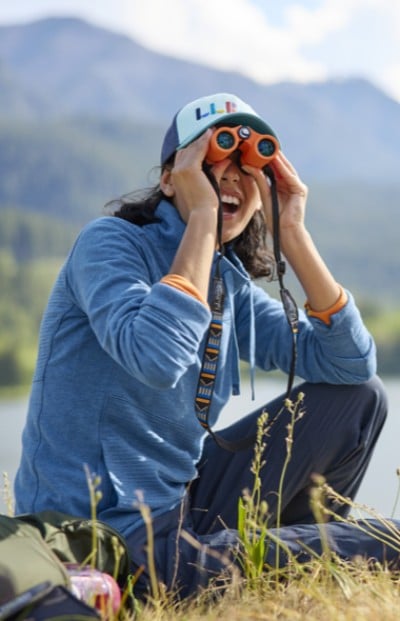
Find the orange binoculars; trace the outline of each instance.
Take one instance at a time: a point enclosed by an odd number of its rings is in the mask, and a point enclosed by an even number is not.
[[[266,134],[260,134],[246,126],[226,127],[218,127],[211,138],[208,151],[206,156],[206,160],[210,165],[223,160],[229,156],[238,149],[241,153],[240,158],[240,164],[253,166],[257,168],[262,168],[268,164],[277,154],[279,150],[279,142],[274,136]]]

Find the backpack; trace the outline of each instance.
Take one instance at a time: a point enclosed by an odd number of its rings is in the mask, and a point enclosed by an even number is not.
[[[95,568],[114,577],[120,586],[124,587],[130,571],[130,563],[129,554],[124,539],[120,533],[106,523],[98,520],[94,522],[89,519],[79,518],[56,511],[45,511],[37,513],[19,515],[17,519],[24,524],[34,527],[51,550],[62,563],[83,564],[90,564],[93,542],[93,524],[96,530],[96,539],[97,543]]]
[[[48,582],[44,582],[26,591],[4,604],[0,606],[0,621],[20,621],[24,620],[31,621],[102,621],[102,616],[95,609],[78,599],[64,586],[53,586]]]
[[[36,612],[32,618],[57,618],[53,605],[69,618],[73,619],[71,608],[81,609],[75,613],[81,618],[85,618],[84,603],[76,599],[69,590],[70,580],[66,564],[90,564],[93,542],[93,526],[96,530],[96,569],[115,577],[121,588],[126,584],[130,569],[130,561],[126,545],[122,536],[106,523],[77,517],[54,511],[46,511],[38,513],[26,514],[15,517],[0,515],[0,619],[12,619],[13,610],[28,605],[29,609],[36,605]],[[96,612],[86,605],[86,616],[90,618],[98,618]],[[43,609],[40,616],[37,608],[40,603]],[[18,615],[18,620],[26,617]]]

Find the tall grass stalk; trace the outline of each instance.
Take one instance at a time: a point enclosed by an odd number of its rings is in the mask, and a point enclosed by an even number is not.
[[[9,517],[13,517],[15,513],[15,506],[12,492],[12,488],[10,480],[7,472],[3,472],[3,483],[4,487],[1,489],[4,503],[7,509],[7,514]]]
[[[137,493],[138,501],[134,504],[139,510],[146,528],[147,544],[146,548],[147,556],[147,565],[150,582],[150,586],[151,592],[146,599],[147,605],[152,608],[153,619],[157,619],[161,617],[166,609],[172,614],[177,602],[175,593],[168,591],[165,585],[158,579],[155,561],[155,554],[154,535],[151,511],[148,505],[144,503],[141,493]]]
[[[326,498],[328,498],[338,505],[345,506],[353,513],[349,518],[344,517],[328,506],[321,504],[320,509],[329,519],[344,523],[350,523],[362,532],[371,536],[381,543],[392,548],[400,553],[400,531],[394,522],[389,518],[382,517],[376,510],[364,504],[357,503],[350,498],[345,497],[337,492],[330,486],[324,482],[323,487]],[[374,518],[373,524],[368,518]]]
[[[97,567],[98,540],[97,521],[97,507],[102,497],[102,492],[98,489],[101,483],[101,478],[97,475],[91,473],[87,465],[84,465],[87,483],[89,491],[90,501],[90,507],[92,527],[91,533],[92,537],[92,541],[90,559],[90,565],[93,570]]]
[[[397,491],[391,515],[392,519],[395,515],[396,510],[400,499],[400,468],[397,468],[396,471],[396,475],[398,480]]]
[[[139,509],[145,525],[147,537],[147,558],[151,589],[151,594],[154,602],[160,602],[160,591],[155,564],[154,547],[154,536],[151,517],[151,512],[148,506],[141,501],[139,504]]]
[[[286,454],[279,482],[278,490],[277,509],[276,526],[279,538],[279,531],[281,524],[282,503],[283,497],[283,489],[287,471],[291,459],[293,446],[295,425],[304,415],[304,411],[301,407],[304,399],[304,393],[299,392],[297,396],[296,403],[286,398],[284,406],[290,414],[290,421],[287,426],[286,447]],[[276,546],[275,563],[275,569],[278,570],[281,545],[280,546],[279,539]]]
[[[243,549],[240,559],[247,584],[250,588],[254,587],[263,572],[265,560],[268,513],[268,505],[261,497],[261,471],[265,463],[263,455],[266,444],[264,440],[266,434],[268,418],[268,413],[263,412],[257,420],[257,432],[251,471],[254,476],[253,486],[251,490],[244,490],[242,495],[238,500],[238,532]]]
[[[275,561],[274,574],[278,584],[281,573],[279,560],[282,549],[289,560],[291,556],[290,551],[279,538],[280,518],[282,507],[283,487],[288,466],[291,458],[295,423],[303,417],[304,412],[301,408],[304,397],[304,393],[299,393],[296,402],[286,400],[284,406],[278,413],[276,418],[272,422],[268,422],[269,415],[265,411],[258,417],[256,440],[254,448],[254,455],[251,467],[251,472],[254,476],[252,490],[243,490],[243,494],[238,501],[238,531],[243,547],[241,562],[248,587],[255,588],[264,574],[266,567],[265,560],[268,542],[269,541],[275,544]],[[285,409],[289,411],[291,418],[287,428],[288,433],[286,439],[286,455],[279,482],[277,508],[277,535],[273,535],[268,526],[268,505],[261,495],[262,487],[261,472],[265,465],[264,454],[266,446],[266,438],[272,425],[280,416]]]
[[[330,546],[324,526],[324,524],[327,520],[326,512],[325,510],[326,504],[325,500],[326,496],[325,478],[321,475],[315,474],[312,477],[313,485],[310,491],[310,506],[315,519],[316,524],[318,525],[324,559],[329,559],[332,555]]]

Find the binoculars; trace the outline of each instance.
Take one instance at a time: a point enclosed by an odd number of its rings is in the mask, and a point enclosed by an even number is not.
[[[220,126],[214,133],[211,138],[206,158],[207,163],[212,164],[221,161],[229,156],[237,150],[240,151],[240,164],[253,166],[257,168],[262,168],[268,164],[277,154],[279,150],[279,142],[274,136],[266,134],[260,134],[246,126],[240,126],[232,127]]]

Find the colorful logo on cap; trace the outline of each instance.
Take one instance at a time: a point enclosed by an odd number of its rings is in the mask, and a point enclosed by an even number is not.
[[[226,101],[223,108],[217,106],[215,102],[210,103],[207,110],[203,111],[199,106],[195,110],[195,116],[197,121],[205,118],[209,116],[221,114],[229,114],[237,112],[237,106],[235,102],[230,101]]]

